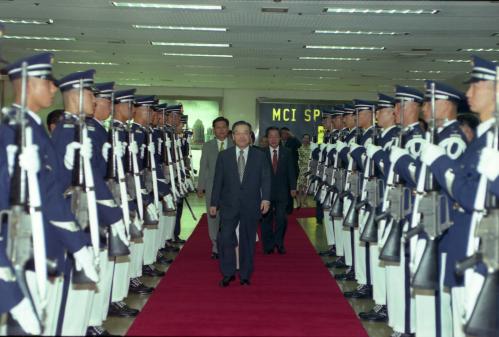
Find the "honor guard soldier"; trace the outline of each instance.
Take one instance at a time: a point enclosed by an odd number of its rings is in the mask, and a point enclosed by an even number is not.
[[[361,201],[364,193],[360,193],[365,189],[366,181],[362,177],[369,178],[364,174],[365,164],[365,146],[372,142],[373,135],[376,134],[375,129],[374,118],[376,106],[374,102],[358,99],[354,101],[354,105],[357,112],[358,123],[358,127],[362,129],[362,134],[357,143],[351,143],[349,150],[349,155],[355,162],[358,173],[358,182],[357,186],[358,192],[357,197]],[[355,273],[357,281],[359,285],[355,291],[344,293],[345,297],[350,298],[370,298],[372,295],[371,270],[370,263],[370,255],[369,242],[360,242],[360,235],[364,227],[364,223],[367,218],[367,212],[364,205],[359,211],[358,223],[354,229],[354,241]]]
[[[376,188],[372,191],[367,192],[370,199],[369,193],[373,193],[377,194],[371,199],[377,200],[372,205],[376,210],[376,215],[380,213],[382,193],[385,187],[386,177],[383,172],[384,164],[376,162],[373,158],[374,153],[382,149],[387,150],[395,137],[396,139],[401,129],[395,123],[395,98],[379,93],[376,108],[376,116],[377,124],[380,129],[374,143],[366,144],[366,158],[371,159],[374,166],[374,173],[376,177]],[[380,238],[380,230],[379,225],[372,238],[366,237],[370,232],[367,223],[361,235],[361,240],[369,242],[371,265],[372,288],[373,298],[375,305],[370,311],[358,313],[362,320],[387,322],[388,318],[388,312],[386,300],[386,277],[385,273],[384,262],[379,260],[380,248],[379,242]]]
[[[320,196],[320,190],[325,188],[324,174],[325,174],[327,159],[327,145],[329,144],[331,136],[331,111],[327,110],[322,110],[322,125],[324,129],[324,134],[322,143],[318,145],[319,155],[317,170],[316,174],[318,181],[318,188],[315,194],[316,206],[316,218],[318,223],[321,224],[328,221],[327,217],[325,217],[324,210]],[[331,240],[329,240],[328,245],[332,246],[333,244]]]
[[[446,155],[445,149],[433,144],[425,144],[421,154],[421,161],[429,166],[439,185],[457,202],[454,207],[455,212],[454,223],[448,230],[446,234],[448,242],[447,251],[444,285],[451,289],[453,317],[453,336],[464,336],[465,332],[463,328],[464,323],[470,318],[486,272],[482,263],[481,268],[471,268],[464,271],[464,276],[456,272],[456,263],[475,253],[476,248],[474,234],[480,218],[477,211],[483,208],[483,192],[479,187],[481,176],[477,169],[482,150],[487,146],[494,127],[496,65],[492,62],[475,56],[472,61],[473,67],[469,81],[470,85],[466,95],[471,110],[479,114],[482,123],[478,126],[476,138],[470,143],[463,154],[456,161]]]
[[[122,165],[124,169],[125,176],[128,207],[130,215],[130,224],[129,228],[130,240],[130,257],[117,256],[115,260],[112,289],[111,300],[109,311],[109,316],[126,317],[133,317],[139,314],[139,310],[128,307],[124,300],[128,296],[128,292],[131,282],[131,278],[139,277],[142,270],[143,249],[142,240],[142,235],[143,219],[138,206],[136,189],[140,189],[140,184],[138,167],[135,166],[133,158],[138,152],[137,145],[133,142],[133,138],[128,121],[132,119],[132,111],[131,106],[134,99],[135,88],[114,92],[114,114],[111,126],[109,132],[113,133],[117,141],[124,150],[125,154],[122,158]],[[140,282],[136,282],[140,285],[130,290],[140,294],[148,294],[152,293],[153,289],[144,285]]]
[[[63,291],[62,273],[69,274],[74,260],[80,271],[84,272],[85,276],[94,281],[99,280],[94,264],[93,253],[88,246],[88,235],[81,231],[71,211],[69,203],[63,198],[64,188],[60,179],[65,170],[60,164],[62,160],[47,134],[37,113],[42,109],[50,107],[56,90],[52,75],[52,54],[42,53],[16,61],[3,69],[12,82],[15,95],[15,103],[5,114],[8,119],[1,127],[0,138],[3,144],[0,148],[10,150],[12,160],[19,154],[19,164],[28,175],[35,173],[38,178],[37,186],[31,186],[38,189],[41,215],[31,214],[31,220],[41,219],[43,228],[47,261],[43,264],[49,272],[48,283],[46,275],[42,274],[38,276],[37,255],[45,253],[36,247],[17,247],[16,237],[8,239],[7,246],[16,249],[22,248],[25,253],[31,251],[29,259],[35,259],[35,273],[26,271],[27,289],[31,298],[43,328],[42,333],[48,335],[61,334],[58,327],[59,313],[64,310],[65,299],[60,297]],[[25,331],[36,334],[39,328],[30,321],[30,312],[23,301],[17,309],[15,302],[9,304],[15,311],[11,313]],[[14,138],[18,129],[13,117],[20,111],[22,117],[18,121],[25,121],[26,143],[15,145]],[[4,165],[9,161],[1,161],[2,179],[1,185],[7,187],[5,195],[9,195],[9,187],[15,180],[9,181]],[[11,161],[13,174],[17,173],[16,163]],[[34,193],[30,198],[30,203],[34,203],[37,197]],[[43,284],[46,288],[46,292],[38,291]],[[67,252],[73,256],[71,260],[66,259]],[[7,325],[7,334],[20,332],[10,332]],[[32,232],[34,243],[36,231]],[[17,199],[9,198],[9,203]],[[26,268],[25,264],[17,267]],[[20,319],[21,310],[24,317]],[[7,204],[1,206],[12,207]],[[24,72],[26,77],[21,76]],[[13,264],[20,262],[16,260]]]

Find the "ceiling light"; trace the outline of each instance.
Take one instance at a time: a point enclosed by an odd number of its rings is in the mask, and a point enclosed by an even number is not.
[[[57,49],[39,48],[33,48],[32,50],[36,51],[45,52],[69,52],[84,53],[88,53],[93,52],[95,51],[89,50],[82,50],[64,49]]]
[[[57,63],[62,64],[69,64],[88,65],[102,65],[115,66],[119,65],[118,63],[108,62],[99,62],[81,61],[57,61]]]
[[[443,72],[440,70],[409,70],[406,72],[413,73],[429,73],[438,74]]]
[[[53,24],[55,20],[51,19],[44,20],[24,19],[4,19],[0,18],[0,23],[17,24],[32,24],[36,25]]]
[[[472,61],[468,59],[435,59],[434,61],[438,62],[455,63],[468,63]]]
[[[310,49],[320,49],[341,50],[382,50],[386,49],[385,47],[367,46],[348,46],[320,45],[306,45],[305,48]]]
[[[3,38],[6,39],[30,40],[37,40],[58,41],[75,41],[76,39],[77,38],[71,37],[62,37],[42,36],[24,36],[8,35],[4,35]]]
[[[233,56],[234,55],[214,54],[195,54],[177,53],[163,53],[164,56],[179,56],[198,57],[211,57],[228,58],[232,58]]]
[[[303,60],[326,60],[345,61],[359,61],[363,59],[359,58],[343,57],[342,57],[298,57],[298,59]]]
[[[140,29],[151,29],[170,30],[174,30],[195,31],[200,31],[221,32],[225,32],[229,30],[227,28],[205,27],[199,27],[177,26],[172,26],[150,25],[132,25],[133,28]]]
[[[175,65],[175,67],[180,68],[235,68],[232,66],[225,66],[207,65]]]
[[[216,5],[195,5],[173,4],[147,3],[119,2],[113,1],[112,5],[116,7],[141,8],[145,8],[168,9],[174,9],[195,10],[222,10],[224,6]]]
[[[372,9],[350,8],[326,8],[324,12],[331,13],[354,14],[397,14],[395,15],[402,14],[409,14],[413,15],[426,14],[435,14],[439,13],[439,10],[431,9]]]
[[[465,49],[457,49],[457,51],[472,52],[499,52],[499,49],[497,48],[467,48]]]
[[[322,68],[293,68],[290,70],[295,71],[319,71],[330,72],[334,72],[338,71],[338,69]]]
[[[163,42],[151,41],[151,44],[155,46],[173,46],[194,47],[231,47],[231,44],[225,43],[190,43],[170,42]]]
[[[324,34],[345,35],[388,35],[392,36],[399,35],[409,35],[409,33],[390,32],[376,31],[361,31],[339,30],[315,30],[314,33],[319,34]]]

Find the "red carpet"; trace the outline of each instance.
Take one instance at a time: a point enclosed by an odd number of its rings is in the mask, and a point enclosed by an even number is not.
[[[263,255],[260,243],[256,246],[255,269],[250,287],[240,286],[238,280],[226,288],[219,287],[218,282],[221,278],[217,261],[209,259],[211,243],[208,238],[206,215],[202,219],[186,244],[129,330],[127,335],[204,336],[340,336],[345,337],[368,336],[350,305],[344,298],[340,290],[298,223],[296,217],[313,216],[315,209],[301,209],[289,217],[289,223],[285,242],[288,253],[284,255],[273,254],[269,256]]]

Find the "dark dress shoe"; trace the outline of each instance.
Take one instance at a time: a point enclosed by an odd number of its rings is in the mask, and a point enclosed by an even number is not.
[[[368,312],[363,312],[359,313],[359,318],[363,319],[362,320],[378,322],[386,322],[388,321],[388,317],[387,308],[385,305],[376,305],[373,309]]]
[[[227,276],[223,278],[219,283],[220,286],[223,287],[227,287],[230,283],[231,282],[235,280],[235,276],[228,276],[227,278]]]
[[[286,254],[286,250],[284,246],[279,246],[281,247],[277,247],[277,249],[278,253],[282,255],[285,254]]]
[[[109,332],[102,327],[100,326],[90,326],[87,328],[86,335],[87,336],[112,336]]]
[[[402,333],[394,331],[392,335],[390,336],[393,337],[415,337],[415,334],[413,333]]]
[[[138,278],[134,278],[130,280],[130,284],[129,291],[136,294],[143,295],[148,295],[152,293],[154,289],[155,288],[145,286]]]
[[[158,255],[156,262],[157,263],[163,265],[170,265],[173,261],[173,259],[167,258],[166,257],[162,255]]]
[[[165,272],[158,270],[153,267],[149,265],[145,265],[147,266],[143,266],[142,270],[143,274],[144,275],[152,277],[161,277],[165,275]]]
[[[328,268],[345,268],[349,267],[345,264],[344,257],[338,257],[335,261],[329,262],[324,265]]]
[[[249,279],[241,279],[240,282],[241,285],[248,285],[249,287],[250,283]]]
[[[274,249],[269,249],[271,250],[265,250],[264,253],[265,255],[269,255],[274,253]]]
[[[336,275],[335,274],[335,279],[340,280],[346,281],[350,281],[355,280],[355,274],[353,270],[350,270],[345,273]]]
[[[164,249],[163,247],[160,251],[164,253],[167,252],[179,252],[180,250],[180,248],[172,245],[171,243],[166,243]]]
[[[215,260],[219,259],[219,254],[214,252],[211,254],[211,259]]]
[[[112,302],[109,307],[108,315],[110,316],[117,317],[136,317],[139,313],[140,311],[136,309],[131,308],[126,305],[127,304],[121,301],[120,301],[118,302]]]
[[[176,237],[174,241],[173,242],[173,243],[178,244],[182,244],[186,243],[186,240],[181,239],[180,237]]]
[[[331,257],[336,256],[336,252],[335,247],[333,247],[327,250],[323,251],[322,251],[318,253],[320,256],[326,256]]]
[[[372,290],[371,286],[365,285],[359,285],[355,291],[353,291],[345,292],[344,295],[346,298],[361,299],[371,298],[372,296]]]
[[[322,225],[323,223],[323,219],[316,219],[317,226],[318,225]]]

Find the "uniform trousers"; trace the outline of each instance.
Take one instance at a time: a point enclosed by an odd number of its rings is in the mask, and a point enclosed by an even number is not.
[[[130,264],[129,277],[133,278],[142,277],[142,269],[144,257],[145,244],[144,243],[144,238],[134,241],[130,243]],[[144,228],[144,235],[146,231]]]
[[[176,219],[176,215],[169,215],[165,217],[167,218],[167,220],[166,225],[167,223],[166,230],[166,234],[165,232],[166,238],[166,240],[172,240],[174,235],[175,223]]]
[[[130,275],[130,256],[121,256],[115,258],[112,287],[111,300],[112,302],[116,302],[123,301],[128,295]],[[133,245],[131,242],[130,247],[130,252]]]
[[[362,285],[366,284],[370,284],[370,280],[368,280],[368,273],[366,261],[366,246],[364,242],[360,241],[360,235],[367,219],[367,213],[362,209],[361,209],[358,216],[359,222],[359,227],[354,228],[354,244],[355,270],[355,274],[357,282]]]
[[[64,336],[84,336],[89,325],[91,307],[96,289],[94,285],[76,285],[70,284],[66,304],[61,334]]]
[[[353,266],[354,261],[353,260],[353,246],[352,248],[353,243],[352,236],[351,232],[349,228],[343,226],[343,217],[342,220],[342,233],[344,252],[345,260],[345,264],[349,266]],[[349,198],[344,198],[343,207],[343,214],[346,215],[350,206],[351,202]]]
[[[323,213],[324,225],[326,236],[328,247],[332,247],[336,243],[335,239],[335,235],[333,225],[333,220],[331,216],[329,215],[330,209],[328,208],[329,209],[324,209]]]
[[[43,335],[48,336],[55,335],[56,333],[58,319],[62,300],[63,282],[63,277],[55,277],[47,280],[46,306],[45,311],[46,315],[43,323],[44,327]],[[37,286],[36,274],[32,271],[26,271],[26,280],[29,291],[33,299],[37,313],[40,317],[41,310],[40,306],[41,302]]]
[[[344,247],[343,226],[342,221],[344,220],[340,217],[335,217],[331,216],[332,222],[333,222],[334,234],[336,249],[336,254],[339,258],[345,255],[344,251]]]
[[[156,261],[157,255],[156,238],[159,234],[158,233],[159,223],[158,228],[146,227],[144,229],[144,235],[143,239],[144,243],[143,265],[151,265]]]
[[[109,258],[108,255],[108,249],[100,251],[100,269],[99,280],[97,284],[97,290],[95,294],[91,308],[89,326],[101,326],[103,321],[106,320],[111,298],[111,293],[113,278],[114,262],[114,258]]]

